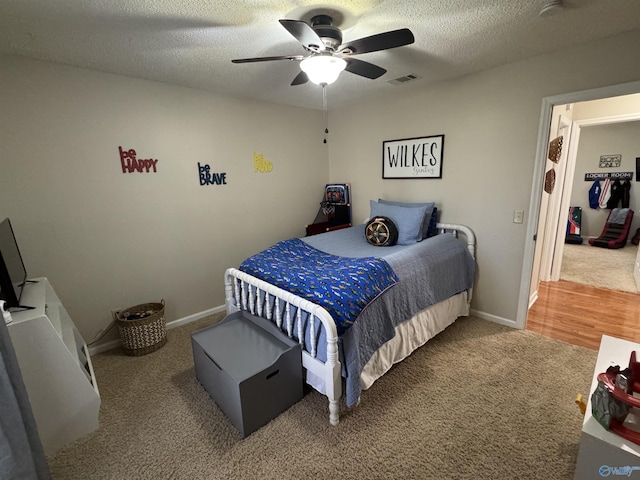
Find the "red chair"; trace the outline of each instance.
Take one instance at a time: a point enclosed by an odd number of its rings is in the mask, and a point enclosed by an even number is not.
[[[626,245],[634,212],[630,209],[612,209],[607,218],[603,231],[599,237],[589,239],[589,244],[593,246],[612,249],[621,248]],[[621,224],[619,221],[610,222],[612,219],[616,220],[620,215],[627,213]]]

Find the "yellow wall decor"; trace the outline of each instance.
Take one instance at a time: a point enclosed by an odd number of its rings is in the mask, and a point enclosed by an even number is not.
[[[253,157],[254,159],[254,172],[268,173],[273,170],[273,163],[263,158],[265,157],[260,153],[254,153]]]

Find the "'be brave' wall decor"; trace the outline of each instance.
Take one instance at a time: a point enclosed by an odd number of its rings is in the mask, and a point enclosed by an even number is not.
[[[212,185],[226,185],[227,183],[226,173],[215,173],[211,172],[211,168],[209,164],[202,165],[198,162],[199,181],[201,186]]]
[[[431,136],[387,141],[383,141],[383,179],[437,178],[442,178],[442,167],[444,140],[444,135]]]
[[[142,173],[157,172],[157,165],[158,159],[137,159],[137,154],[135,149],[123,150],[122,146],[118,146],[122,170],[123,173]]]

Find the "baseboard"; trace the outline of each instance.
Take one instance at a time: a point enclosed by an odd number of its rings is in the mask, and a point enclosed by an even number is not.
[[[167,331],[168,330],[179,327],[201,319],[207,316],[222,312],[226,310],[225,305],[221,305],[180,319],[174,320],[166,324]],[[515,321],[473,309],[471,309],[470,314],[476,317],[510,327],[517,328]],[[119,347],[121,344],[121,339],[118,339],[100,344],[93,347],[89,347],[89,354],[94,355],[100,353]]]
[[[518,328],[515,320],[508,319],[484,312],[473,309],[471,309],[470,314],[476,317],[513,328]]]
[[[195,314],[190,315],[186,317],[169,322],[166,324],[166,328],[169,330],[201,319],[205,317],[225,311],[226,309],[225,305],[221,305]]]
[[[226,310],[226,306],[222,305],[178,319],[166,323],[166,329],[169,330],[194,322],[208,316],[222,312]],[[88,348],[90,355],[101,353],[121,346],[121,339],[116,339],[111,341],[99,344]]]
[[[538,290],[536,290],[530,298],[528,308],[529,310],[535,304],[538,299]]]

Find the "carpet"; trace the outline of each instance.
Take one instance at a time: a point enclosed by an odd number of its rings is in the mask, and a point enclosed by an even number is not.
[[[168,331],[168,343],[156,352],[140,357],[128,357],[119,348],[92,357],[102,400],[98,430],[47,457],[54,479],[332,479],[360,480],[365,479],[571,479],[574,473],[583,418],[574,402],[577,393],[588,394],[597,352],[566,344],[526,330],[516,330],[473,317],[463,317],[395,367],[363,394],[360,405],[350,410],[342,406],[339,426],[329,425],[327,399],[314,391],[268,424],[243,440],[195,379],[189,333],[221,319],[219,315]]]
[[[563,253],[560,280],[589,285],[596,287],[633,293],[638,293],[633,275],[633,268],[637,253],[638,247],[630,244],[620,249],[608,249],[596,247],[586,244],[578,245],[565,243]]]

